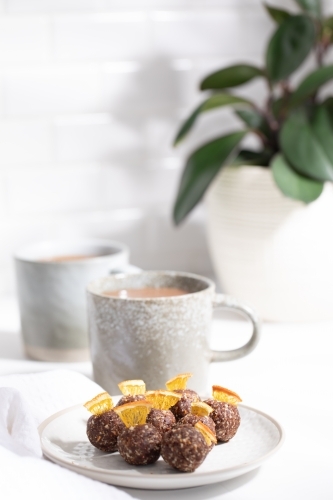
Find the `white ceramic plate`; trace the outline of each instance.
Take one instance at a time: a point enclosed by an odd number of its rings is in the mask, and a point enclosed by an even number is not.
[[[276,452],[283,442],[284,433],[280,425],[271,417],[253,408],[242,405],[238,406],[241,417],[241,425],[236,435],[229,443],[219,444],[212,450],[202,465],[194,473],[180,473],[168,466],[161,458],[153,465],[137,467],[128,465],[118,453],[108,454],[101,452],[93,447],[89,442],[86,435],[86,424],[89,414],[83,406],[79,405],[64,410],[50,417],[41,424],[39,428],[41,443],[44,455],[53,461],[76,472],[106,483],[120,486],[147,489],[174,489],[198,486],[227,480],[255,469]]]

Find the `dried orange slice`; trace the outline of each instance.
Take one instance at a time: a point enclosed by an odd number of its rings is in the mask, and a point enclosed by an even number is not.
[[[228,403],[233,405],[237,405],[238,403],[242,401],[242,400],[238,394],[230,390],[217,385],[213,385],[212,390],[213,398],[219,401]]]
[[[114,408],[114,410],[119,416],[123,422],[127,427],[131,427],[137,425],[141,425],[145,424],[148,414],[152,408],[152,404],[147,401],[138,401],[125,404]]]
[[[144,394],[146,390],[146,388],[145,384],[143,380],[128,380],[122,382],[118,384],[118,386],[123,395],[127,396],[128,395],[132,395],[132,396],[140,394]]]
[[[111,396],[106,392],[104,392],[99,394],[91,400],[85,403],[84,405],[92,414],[96,415],[100,415],[112,409],[113,407],[113,402]]]
[[[166,383],[166,387],[168,391],[181,390],[186,389],[188,379],[192,377],[193,373],[183,373],[177,375],[173,378],[167,381]]]
[[[200,421],[196,423],[194,427],[201,432],[201,433],[205,439],[206,442],[208,446],[211,446],[212,443],[216,444],[217,442],[216,436],[214,434],[208,426],[207,426]]]
[[[146,392],[145,396],[147,401],[151,403],[154,409],[164,410],[168,410],[172,406],[176,404],[181,398],[181,394],[175,393],[170,391],[160,390],[155,391],[150,391]]]
[[[213,410],[214,409],[207,404],[203,402],[199,401],[191,404],[191,413],[198,416],[209,416],[209,415]]]

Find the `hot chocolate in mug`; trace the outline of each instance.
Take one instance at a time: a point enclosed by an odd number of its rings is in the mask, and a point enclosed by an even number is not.
[[[87,290],[88,318],[91,355],[95,381],[111,394],[119,393],[118,383],[123,380],[134,379],[144,379],[148,390],[164,388],[167,380],[182,372],[193,372],[191,384],[200,394],[207,391],[209,364],[213,362],[237,359],[250,353],[258,343],[260,331],[260,323],[256,314],[252,309],[229,296],[215,293],[215,284],[207,278],[189,273],[144,271],[138,274],[109,276],[89,283]],[[209,338],[214,308],[236,310],[249,318],[252,324],[252,337],[243,347],[229,351],[218,351],[210,349]]]

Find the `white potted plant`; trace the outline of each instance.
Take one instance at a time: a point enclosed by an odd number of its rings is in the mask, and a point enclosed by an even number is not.
[[[262,68],[247,64],[240,64],[224,68],[206,77],[201,83],[201,89],[211,93],[182,125],[175,140],[176,145],[187,135],[201,114],[222,106],[231,106],[237,115],[245,123],[245,128],[214,139],[195,150],[186,161],[174,207],[173,216],[176,224],[181,223],[206,193],[208,239],[214,267],[225,291],[251,303],[265,319],[290,321],[328,319],[333,319],[333,191],[330,183],[333,179],[333,97],[322,98],[320,91],[323,85],[333,79],[333,65],[325,65],[325,57],[333,41],[333,17],[325,18],[322,13],[321,0],[296,0],[302,10],[302,14],[292,14],[284,10],[266,6],[267,11],[278,25],[268,44],[265,64]],[[263,108],[232,93],[230,89],[245,84],[255,78],[264,78],[268,87],[268,97]],[[289,79],[312,52],[316,57],[317,67],[294,88]],[[241,149],[242,139],[249,133],[257,134],[262,147],[257,151]]]

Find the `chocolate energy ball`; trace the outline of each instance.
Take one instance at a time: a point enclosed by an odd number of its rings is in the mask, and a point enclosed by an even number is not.
[[[177,421],[184,417],[186,415],[191,412],[191,404],[194,402],[200,401],[200,397],[195,391],[188,389],[181,390],[178,389],[172,392],[174,392],[182,394],[182,398],[173,406],[170,409],[174,415]]]
[[[147,418],[147,422],[155,427],[159,430],[161,434],[163,434],[168,431],[176,424],[176,420],[174,415],[170,410],[166,410],[152,409],[149,414]]]
[[[161,452],[162,457],[169,465],[178,470],[184,472],[192,472],[200,466],[208,454],[209,450],[205,440],[200,431],[189,425],[177,425],[163,435],[162,441]]]
[[[137,425],[126,429],[118,436],[118,450],[123,459],[128,463],[132,465],[146,465],[151,464],[157,461],[160,455],[162,435],[152,424],[145,424],[143,425]]]
[[[117,414],[112,410],[111,410],[100,415],[93,415],[88,419],[87,426],[87,435],[90,443],[98,449],[105,452],[114,452],[118,450],[117,441],[118,435],[126,429],[126,427]]]
[[[187,414],[187,415],[178,421],[177,426],[186,425],[190,425],[194,427],[196,423],[200,421],[201,422],[207,426],[214,434],[216,437],[215,424],[214,422],[210,417],[206,416],[200,416],[191,414]],[[214,443],[213,443],[209,446],[209,450],[213,449],[214,445]]]
[[[213,399],[209,399],[204,402],[212,407],[214,411],[210,413],[210,418],[214,421],[216,430],[216,436],[218,441],[226,442],[230,440],[236,433],[239,427],[240,423],[240,417],[239,412],[237,406],[222,402]]]
[[[146,399],[145,396],[146,395],[140,394],[138,395],[130,395],[124,396],[120,399],[116,405],[117,407],[125,404]]]

